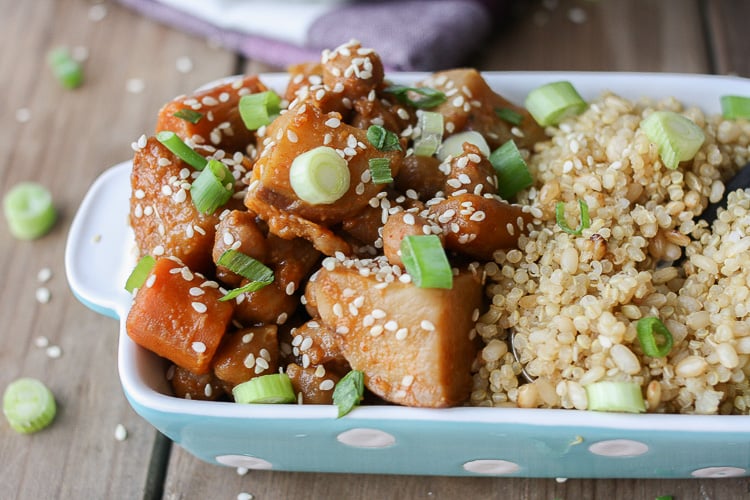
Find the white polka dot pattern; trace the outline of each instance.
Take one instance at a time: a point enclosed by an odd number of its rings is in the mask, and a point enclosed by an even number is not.
[[[354,428],[341,433],[337,436],[337,440],[341,443],[349,446],[361,448],[385,448],[396,444],[396,438],[390,434],[380,430],[367,428]]]
[[[641,455],[648,451],[649,447],[644,443],[637,441],[621,439],[600,441],[589,446],[589,451],[594,454],[603,456],[614,457],[629,457]]]
[[[220,455],[216,457],[216,461],[223,465],[234,467],[242,467],[248,469],[265,470],[269,470],[273,468],[271,463],[263,459],[251,456],[243,455]]]
[[[517,464],[509,461],[496,459],[481,459],[467,462],[463,464],[464,470],[475,473],[492,475],[507,474],[511,474],[519,471],[521,467]]]

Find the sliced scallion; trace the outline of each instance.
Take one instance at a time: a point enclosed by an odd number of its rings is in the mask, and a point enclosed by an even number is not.
[[[137,288],[141,288],[143,285],[156,262],[154,257],[150,255],[146,255],[141,257],[127,279],[125,285],[126,290],[131,293]]]
[[[386,129],[380,125],[371,125],[368,129],[366,134],[368,140],[374,147],[380,151],[393,151],[402,149],[400,143],[398,136],[393,132]]]
[[[259,261],[237,250],[229,249],[224,252],[217,261],[217,265],[225,267],[234,273],[239,275],[248,280],[249,283],[241,287],[231,290],[218,300],[225,301],[233,299],[243,293],[256,291],[270,284],[274,281],[274,275],[273,270],[269,268]]]
[[[244,124],[248,130],[256,130],[265,125],[268,125],[280,111],[281,100],[280,96],[271,90],[245,95],[240,98],[239,107],[239,111]]]
[[[390,160],[387,158],[372,158],[368,160],[369,169],[371,174],[372,183],[377,184],[387,184],[393,182],[392,172],[390,165]]]
[[[356,370],[352,370],[339,380],[334,389],[333,396],[333,402],[338,408],[338,416],[339,418],[347,414],[356,406],[358,406],[363,397],[364,391],[364,375],[362,371]]]
[[[473,131],[465,131],[451,135],[444,140],[437,151],[437,157],[442,162],[450,156],[456,157],[463,154],[463,145],[466,141],[476,146],[485,157],[489,157],[491,152],[489,146],[484,138],[479,132]]]
[[[671,111],[657,111],[652,113],[640,123],[640,127],[650,140],[657,145],[662,163],[670,169],[676,169],[680,162],[692,159],[703,144],[705,136],[701,128],[685,116]]]
[[[415,139],[414,146],[414,154],[417,156],[431,156],[436,153],[442,142],[444,123],[444,118],[442,114],[435,112],[423,111],[417,111],[419,116],[418,125],[421,134]]]
[[[290,185],[300,199],[311,204],[332,204],[342,197],[350,187],[350,174],[347,161],[338,154],[335,149],[327,146],[319,146],[298,156],[293,160],[290,170]]]
[[[523,115],[512,109],[508,108],[496,108],[495,111],[496,115],[501,119],[516,126],[520,125],[523,119]]]
[[[49,232],[56,222],[57,214],[50,192],[43,186],[34,182],[20,182],[5,194],[3,201],[3,209],[11,234],[16,238],[26,240],[36,239]]]
[[[531,186],[533,181],[527,165],[520,153],[512,138],[490,154],[489,160],[495,171],[498,181],[498,193],[503,199],[508,200],[512,199],[518,192]]]
[[[586,109],[587,105],[580,95],[571,83],[567,81],[559,81],[543,85],[531,91],[527,96],[525,102],[526,108],[539,125],[544,126],[555,125],[566,118],[580,114]]]
[[[161,143],[168,149],[182,160],[198,170],[203,170],[209,161],[202,156],[185,143],[178,135],[171,131],[159,131],[156,136],[157,140]]]
[[[192,182],[190,190],[191,197],[194,205],[199,212],[206,214],[211,214],[218,208],[224,205],[231,197],[234,191],[234,178],[228,167],[218,160],[212,159],[208,161],[207,167],[202,170],[197,178]]]
[[[63,47],[59,47],[50,51],[47,56],[48,63],[53,73],[60,84],[67,89],[73,89],[79,87],[83,82],[83,70],[81,64],[71,56],[67,48]]]
[[[413,283],[420,288],[438,288],[451,289],[453,282],[453,272],[442,244],[437,235],[408,235],[403,238],[400,245],[401,257],[407,272],[411,275]]]
[[[11,427],[17,432],[25,434],[36,432],[48,426],[53,420],[56,414],[56,403],[53,395],[49,388],[42,382],[33,378],[24,377],[11,382],[4,391],[3,400],[3,412]]]
[[[565,216],[565,202],[557,202],[555,212],[557,225],[565,232],[572,235],[581,235],[583,230],[590,227],[590,218],[587,204],[584,200],[580,199],[578,201],[580,212],[580,223],[576,229],[572,229],[567,223]]]
[[[656,357],[664,357],[668,355],[673,345],[673,338],[670,332],[659,318],[655,317],[642,317],[636,324],[637,337],[644,352],[647,356]]]
[[[284,373],[276,373],[255,377],[234,387],[231,391],[236,402],[242,404],[277,404],[292,403],[296,401],[296,396],[289,376]]]
[[[611,412],[623,412],[640,413],[646,411],[645,403],[643,397],[640,386],[636,383],[630,382],[601,381],[586,385],[585,388],[587,394],[589,410]]]
[[[384,89],[384,92],[393,94],[401,103],[421,109],[427,109],[435,107],[446,101],[446,95],[441,91],[428,87],[414,87],[399,85],[394,85]],[[412,94],[416,94],[420,97],[412,98]]]
[[[189,122],[193,124],[197,124],[203,117],[203,114],[199,112],[189,108],[184,108],[174,113],[173,112],[173,116]]]
[[[722,116],[726,119],[750,119],[750,97],[733,95],[725,95],[720,97],[720,101],[722,112]]]

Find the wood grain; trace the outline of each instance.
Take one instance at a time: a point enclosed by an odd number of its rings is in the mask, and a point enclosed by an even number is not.
[[[9,237],[4,226],[0,226],[0,264],[6,284],[0,289],[0,388],[18,376],[36,376],[53,389],[60,406],[55,424],[34,436],[20,436],[0,424],[0,498],[156,498],[175,499],[236,498],[240,492],[252,493],[256,499],[295,498],[461,499],[470,498],[557,499],[649,499],[672,494],[676,500],[747,498],[750,484],[747,478],[715,480],[574,480],[356,475],[253,471],[240,477],[234,469],[203,463],[178,446],[172,446],[128,407],[116,373],[117,322],[89,311],[72,296],[65,280],[63,262],[65,239],[74,212],[92,181],[109,166],[131,157],[130,143],[153,128],[158,108],[172,96],[188,92],[207,81],[234,73],[238,67],[251,74],[278,69],[252,61],[244,61],[199,39],[154,23],[112,2],[103,3],[108,13],[99,23],[89,19],[92,0],[39,0],[32,2],[0,0],[0,41],[5,46],[0,61],[0,124],[0,190],[4,192],[20,180],[37,180],[50,187],[62,216],[54,232],[35,242],[18,242]],[[594,70],[708,72],[750,74],[745,27],[750,7],[743,0],[620,0],[522,1],[513,21],[500,26],[485,48],[468,62],[484,70]],[[59,44],[87,47],[86,85],[74,91],[63,91],[51,77],[43,57],[50,48]],[[53,298],[45,305],[34,300],[37,270],[48,266],[54,275],[47,284]],[[33,341],[42,335],[63,349],[60,359],[51,359]],[[189,57],[195,67],[182,74],[174,66],[179,57]],[[141,80],[145,88],[140,94],[126,91],[128,79]],[[130,434],[124,442],[113,439],[115,425],[123,424]],[[15,113],[25,108],[31,120],[20,124]]]
[[[4,95],[0,111],[3,132],[0,136],[0,189],[3,193],[20,180],[36,180],[48,186],[62,214],[54,232],[34,242],[19,242],[10,238],[3,223],[0,241],[0,263],[6,284],[0,293],[0,316],[3,320],[0,349],[0,388],[19,376],[36,376],[51,386],[59,404],[58,418],[50,428],[31,437],[14,434],[7,425],[0,426],[0,498],[141,498],[147,489],[150,459],[157,432],[133,412],[123,396],[117,373],[117,323],[85,308],[70,293],[65,278],[63,260],[65,240],[72,217],[91,181],[109,166],[133,156],[129,144],[141,134],[153,129],[157,109],[173,95],[187,92],[206,81],[230,73],[236,60],[234,55],[208,47],[204,41],[166,30],[113,4],[107,4],[108,14],[99,23],[88,20],[89,2],[74,0],[19,2],[0,0],[0,31],[5,49],[1,58],[0,94]],[[73,91],[60,89],[46,66],[45,54],[56,45],[83,46],[88,49],[85,86]],[[37,271],[48,266],[54,275],[47,284],[53,298],[47,304],[36,303]],[[62,357],[52,360],[33,342],[41,335],[62,348]],[[196,61],[194,71],[186,75],[175,71],[175,59],[186,54]],[[127,78],[143,78],[146,88],[141,94],[126,92]],[[112,437],[118,423],[129,431],[128,439],[120,443]],[[26,108],[31,118],[26,124],[16,121],[15,111]]]

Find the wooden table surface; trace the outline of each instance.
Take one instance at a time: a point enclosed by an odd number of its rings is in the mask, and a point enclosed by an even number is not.
[[[71,220],[90,183],[105,169],[132,156],[131,142],[154,127],[157,109],[168,99],[223,75],[274,70],[142,17],[112,2],[95,4],[88,0],[0,0],[0,96],[0,193],[22,180],[39,180],[51,189],[61,217],[52,233],[34,242],[15,241],[0,222],[0,268],[5,279],[0,296],[0,389],[19,376],[37,376],[50,386],[60,404],[57,419],[49,429],[31,436],[16,435],[3,420],[0,424],[0,499],[136,499],[233,499],[245,491],[259,500],[282,498],[435,498],[582,499],[622,498],[650,500],[661,495],[673,495],[676,500],[750,498],[750,480],[743,478],[703,480],[569,480],[509,478],[467,478],[326,474],[253,471],[241,477],[234,469],[203,463],[160,435],[130,408],[121,390],[116,370],[117,322],[86,309],[70,293],[64,273],[64,247]],[[750,77],[749,43],[745,33],[750,3],[742,0],[683,0],[587,1],[526,2],[515,22],[498,28],[484,50],[466,62],[484,70],[606,70],[736,74]],[[48,50],[60,44],[87,50],[85,85],[75,91],[62,90],[51,76],[44,57]],[[56,359],[37,343],[41,336],[62,350]],[[178,71],[176,61],[187,56],[194,65],[189,72]],[[40,287],[50,290],[50,300],[44,304],[35,298]],[[118,424],[127,429],[127,440],[116,440],[113,435]],[[53,271],[50,280],[42,282],[37,275],[44,268]]]

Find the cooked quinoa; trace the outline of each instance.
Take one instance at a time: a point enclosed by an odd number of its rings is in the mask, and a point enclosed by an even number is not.
[[[676,99],[632,102],[611,93],[596,99],[583,114],[547,131],[551,139],[536,145],[528,160],[536,185],[520,194],[518,202],[528,206],[534,219],[528,234],[519,240],[519,249],[495,252],[494,261],[486,265],[488,289],[492,304],[476,326],[485,344],[477,359],[471,405],[587,409],[586,385],[598,381],[631,381],[640,384],[649,412],[716,414],[747,413],[750,409],[750,265],[750,192],[738,191],[728,195],[728,206],[711,227],[698,217],[708,203],[722,199],[725,181],[750,159],[750,124],[706,116],[700,109],[683,107]],[[639,128],[639,121],[658,108],[682,113],[704,129],[706,140],[694,159],[671,171],[661,164],[656,148]],[[636,336],[636,322],[644,316],[658,316],[674,336],[674,346],[665,358],[644,356]],[[577,236],[563,232],[554,219],[556,202],[563,201],[569,227],[577,227],[580,199],[588,205],[591,224]],[[511,330],[518,361],[509,346]]]

